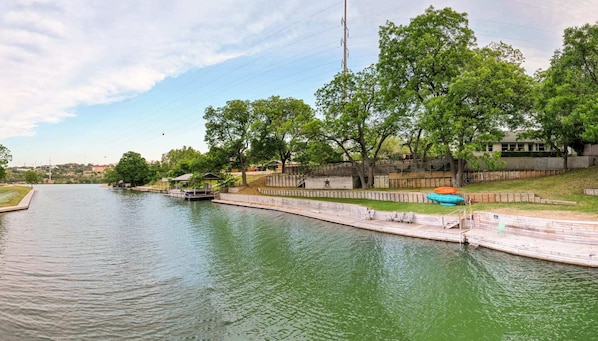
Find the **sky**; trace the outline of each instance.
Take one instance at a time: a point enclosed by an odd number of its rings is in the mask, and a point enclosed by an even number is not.
[[[114,164],[128,151],[139,152],[147,161],[160,160],[163,153],[187,146],[207,153],[203,115],[207,107],[222,107],[231,99],[253,100],[277,96],[301,99],[313,106],[315,102],[314,93],[342,70],[344,0],[54,0],[1,0],[0,5],[0,143],[10,150],[13,157],[8,166],[29,167],[69,163]],[[387,20],[403,26],[430,6],[437,8],[450,7],[459,12],[468,14],[469,26],[475,33],[479,47],[494,41],[503,41],[522,51],[528,73],[547,68],[554,51],[562,46],[562,35],[565,28],[597,23],[598,0],[347,0],[348,66],[352,71],[359,71],[378,60],[378,30]]]

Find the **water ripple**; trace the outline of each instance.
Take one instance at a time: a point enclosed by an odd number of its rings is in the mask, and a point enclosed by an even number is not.
[[[352,340],[375,339],[410,340],[447,339],[538,339],[590,339],[598,334],[598,297],[598,271],[521,258],[486,250],[374,233],[277,212],[174,200],[160,195],[103,189],[96,186],[39,186],[30,211],[0,215],[0,339],[121,340],[189,339],[228,340]]]

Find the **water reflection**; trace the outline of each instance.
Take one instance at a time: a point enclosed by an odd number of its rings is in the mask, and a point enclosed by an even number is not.
[[[595,322],[598,318],[598,271],[517,257],[479,248],[379,234],[277,212],[216,205],[206,202],[185,202],[154,194],[112,191],[94,186],[40,186],[30,211],[0,215],[0,335],[15,339],[153,339],[197,337],[207,339],[267,339],[352,340],[375,339],[410,340],[449,339],[592,339],[598,331]]]

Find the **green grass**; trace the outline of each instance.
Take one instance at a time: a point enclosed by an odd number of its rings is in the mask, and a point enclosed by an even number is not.
[[[516,203],[474,204],[473,209],[478,210],[491,210],[501,208],[509,208],[532,211],[562,211],[598,214],[598,196],[583,195],[584,188],[598,188],[598,166],[585,169],[573,170],[564,174],[540,178],[473,184],[458,189],[460,193],[501,193],[509,192],[534,193],[544,199],[575,201],[578,205],[564,205]],[[352,199],[318,198],[317,200],[357,204],[381,211],[411,211],[426,214],[444,214],[454,211],[458,207],[447,207],[438,205],[394,202],[370,200]],[[428,189],[416,189],[415,191],[431,192],[433,188]],[[384,190],[388,191],[398,191],[396,190]],[[407,191],[414,191],[409,189]]]
[[[30,187],[20,186],[0,186],[0,207],[4,207],[17,206],[23,198],[31,189]]]

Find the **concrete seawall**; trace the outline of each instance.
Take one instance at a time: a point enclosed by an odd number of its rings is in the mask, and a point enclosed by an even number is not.
[[[5,207],[0,208],[0,213],[5,212],[10,212],[15,211],[24,210],[28,209],[31,201],[34,194],[35,190],[32,188],[21,200],[17,206],[13,206]]]
[[[490,212],[475,212],[466,216],[449,216],[414,214],[411,223],[391,221],[396,212],[373,211],[363,206],[305,199],[252,195],[230,194],[222,193],[213,202],[217,203],[281,211],[359,228],[411,237],[470,244],[528,257],[570,264],[593,267],[598,267],[598,222],[587,222],[543,219],[518,216],[497,214]],[[460,228],[445,228],[460,223]]]

